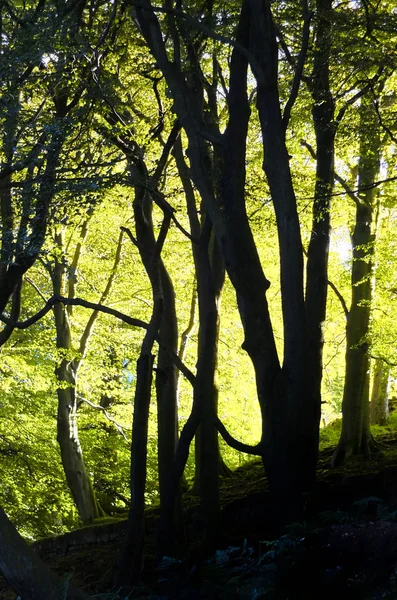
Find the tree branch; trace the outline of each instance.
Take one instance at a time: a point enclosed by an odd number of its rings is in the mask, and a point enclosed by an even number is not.
[[[356,205],[361,206],[362,202],[355,192],[359,192],[365,189],[364,187],[356,190],[352,190],[345,180],[339,175],[334,171],[334,176],[336,180],[344,189],[346,194],[354,201]],[[301,139],[300,144],[301,146],[306,148],[314,160],[317,160],[317,156],[316,152],[310,143],[303,139]],[[331,196],[341,195],[336,193],[332,193]],[[374,183],[371,187],[374,187]]]
[[[290,118],[292,109],[297,98],[300,85],[302,79],[304,66],[308,47],[310,32],[310,25],[313,14],[309,12],[307,0],[303,0],[303,17],[304,21],[302,33],[302,43],[295,71],[292,85],[290,95],[284,109],[283,120],[284,130],[287,130],[288,125]]]
[[[90,401],[80,396],[78,396],[78,400],[79,400],[87,404],[94,409],[102,411],[104,415],[110,422],[114,424],[116,428],[125,440],[126,442],[130,442],[129,441],[124,431],[125,427],[121,426],[116,420],[111,417],[105,408]]]
[[[339,300],[342,306],[346,319],[347,319],[349,315],[349,311],[346,302],[343,297],[341,293],[338,289],[334,283],[327,279],[327,283],[331,289],[332,289]]]
[[[378,356],[370,355],[370,358],[376,360],[380,360],[384,362],[389,366],[392,367],[396,367],[397,365],[397,363],[392,362],[384,357],[382,356]]]
[[[37,322],[49,312],[55,304],[62,303],[65,305],[81,306],[88,309],[95,310],[111,315],[131,326],[141,328],[147,330],[151,327],[150,323],[129,316],[115,309],[78,298],[71,299],[61,296],[54,295],[48,300],[43,308],[30,318],[23,321],[14,321],[0,314],[0,321],[12,326],[17,329],[26,329]],[[182,373],[193,387],[195,384],[195,376],[185,364],[181,361],[176,353],[168,347],[159,334],[155,333],[154,338],[159,345],[164,348],[171,358],[175,365]]]
[[[239,441],[232,436],[226,429],[222,422],[220,420],[218,416],[214,416],[214,423],[216,428],[222,437],[229,446],[241,452],[251,455],[262,456],[263,452],[263,448],[261,442],[254,446],[249,445]]]

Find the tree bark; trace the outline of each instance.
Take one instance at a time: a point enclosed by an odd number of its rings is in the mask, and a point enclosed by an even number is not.
[[[223,260],[220,254],[217,241],[213,235],[212,226],[208,216],[204,214],[201,224],[198,217],[195,198],[187,167],[183,157],[181,142],[179,138],[175,145],[174,154],[185,194],[191,232],[194,239],[200,241],[192,243],[192,247],[197,283],[197,293],[199,309],[198,352],[196,382],[194,390],[194,402],[200,409],[201,420],[195,438],[195,459],[196,469],[193,490],[200,494],[203,532],[203,545],[207,551],[213,550],[218,542],[220,509],[219,502],[219,475],[224,464],[220,453],[218,435],[214,422],[214,417],[218,411],[218,394],[217,375],[220,299],[224,281],[225,272]]]
[[[372,98],[365,96],[361,99],[360,114],[360,150],[358,187],[368,188],[357,197],[355,223],[352,238],[353,258],[351,279],[352,291],[351,307],[347,318],[346,333],[346,367],[342,409],[343,416],[341,437],[332,460],[334,465],[339,464],[352,455],[368,455],[374,445],[370,430],[369,393],[369,370],[370,324],[372,297],[372,279],[375,238],[373,233],[376,228],[376,214],[377,190],[371,186],[376,179],[380,168],[380,135],[378,122]]]
[[[381,359],[376,358],[373,370],[373,376],[371,397],[370,412],[371,425],[386,425],[389,417],[388,400],[389,377],[390,373],[390,367]]]
[[[115,578],[116,585],[132,585],[139,581],[142,573],[144,557],[144,516],[147,461],[147,448],[148,426],[154,357],[152,351],[156,335],[161,327],[176,352],[177,345],[177,335],[174,294],[171,281],[160,256],[170,222],[170,215],[164,215],[164,220],[158,239],[155,238],[152,217],[152,199],[148,191],[138,184],[135,188],[134,210],[136,237],[135,242],[152,287],[153,309],[150,325],[143,341],[140,355],[137,365],[137,379],[135,395],[131,452],[131,503],[126,540],[121,553]],[[165,418],[158,427],[163,439],[159,440],[159,453],[164,453],[159,458],[159,470],[161,467],[162,506],[165,502],[166,473],[162,470],[169,467],[169,463],[175,454],[177,429],[176,408],[176,385],[175,366],[169,364],[169,356],[162,352],[159,358],[161,370],[156,385],[160,395],[158,402],[160,412],[159,419]],[[140,181],[147,179],[146,166],[140,157],[130,158],[130,168],[133,179]],[[175,494],[173,498],[173,514],[175,518]],[[165,323],[164,318],[171,318],[171,323]],[[166,303],[168,312],[164,316],[164,307]],[[167,288],[165,294],[163,284]]]
[[[57,336],[57,347],[64,356],[55,370],[57,379],[60,384],[57,390],[58,403],[57,422],[57,440],[60,447],[62,463],[68,485],[80,517],[83,523],[89,523],[100,516],[99,508],[95,496],[90,476],[86,468],[78,433],[77,418],[77,399],[76,392],[78,369],[79,362],[75,365],[70,355],[73,351],[71,331],[67,307],[60,303],[53,307]],[[55,264],[51,273],[53,284],[54,293],[61,295],[66,283],[65,278],[65,264],[63,254],[63,234],[61,232],[55,235],[55,243],[61,255],[55,257]]]

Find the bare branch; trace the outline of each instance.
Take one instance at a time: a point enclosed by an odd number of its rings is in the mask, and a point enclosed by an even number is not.
[[[370,355],[370,358],[376,360],[380,360],[384,362],[389,366],[392,367],[396,367],[397,365],[397,363],[392,362],[388,359],[384,358],[386,357],[380,356]]]
[[[12,326],[17,329],[26,329],[37,322],[49,312],[55,304],[62,303],[65,305],[81,306],[88,309],[95,310],[111,315],[131,326],[141,328],[147,331],[151,327],[150,323],[129,316],[115,309],[78,298],[71,299],[61,296],[54,295],[48,300],[43,308],[30,318],[23,321],[14,321],[0,314],[0,320],[8,325]],[[159,334],[155,332],[154,339],[159,345],[164,348],[171,358],[175,365],[182,373],[193,387],[195,384],[195,376],[185,364],[181,361],[176,353],[168,347]]]
[[[304,66],[308,47],[310,32],[310,23],[313,15],[310,11],[309,13],[307,0],[303,0],[303,15],[304,21],[302,33],[302,43],[295,71],[293,82],[291,89],[290,95],[284,109],[283,120],[284,129],[287,130],[288,125],[290,118],[292,109],[297,98],[300,85],[302,79]]]
[[[264,77],[264,73],[252,54],[241,44],[237,41],[229,37],[217,33],[202,22],[189,15],[181,9],[157,6],[153,6],[149,3],[136,1],[137,0],[129,0],[129,4],[133,5],[134,7],[156,13],[156,12],[174,15],[186,21],[187,24],[193,28],[203,33],[209,38],[230,46],[238,50],[249,62],[253,71],[255,72],[257,77],[262,81]]]
[[[397,145],[397,139],[396,137],[390,129],[384,122],[379,109],[379,104],[377,99],[375,99],[373,105],[374,103],[374,107],[377,114],[379,123],[382,128],[387,134],[392,141]]]
[[[214,423],[218,431],[221,435],[227,444],[233,448],[241,452],[251,455],[262,456],[263,452],[263,447],[261,442],[254,446],[249,445],[239,441],[232,436],[226,429],[222,422],[220,421],[219,417],[215,416],[214,419]]]
[[[346,101],[339,111],[335,120],[335,127],[336,129],[344,117],[344,116],[348,108],[353,105],[364,95],[373,88],[374,83],[378,81],[381,75],[384,70],[384,65],[381,65],[377,73],[369,80],[367,84],[362,87],[359,91]]]
[[[346,319],[347,319],[349,315],[349,311],[345,300],[343,296],[334,283],[327,279],[327,283],[331,289],[332,289],[339,300],[342,306]]]
[[[345,180],[334,171],[334,175],[335,179],[343,188],[348,196],[352,199],[354,203],[358,206],[362,205],[362,202],[358,196],[356,195],[355,190],[352,190]],[[361,191],[360,187],[358,191]]]
[[[130,229],[123,226],[120,227],[121,231],[126,233],[133,244],[138,248],[139,248],[138,242],[137,240],[132,233]]]
[[[362,202],[355,192],[359,192],[365,189],[364,187],[360,188],[357,190],[352,190],[345,180],[334,171],[334,176],[336,180],[345,190],[342,194],[346,193],[355,203],[357,205],[361,205]],[[306,148],[314,160],[317,160],[317,156],[316,152],[310,143],[303,139],[301,139],[300,144],[301,146]],[[338,193],[333,193],[329,195],[332,196],[341,195]]]
[[[94,409],[102,411],[104,415],[108,420],[114,424],[116,428],[125,440],[126,442],[130,442],[129,441],[125,433],[124,434],[124,429],[128,429],[118,423],[115,419],[111,417],[105,408],[90,401],[84,398],[79,395],[77,399],[87,404]]]

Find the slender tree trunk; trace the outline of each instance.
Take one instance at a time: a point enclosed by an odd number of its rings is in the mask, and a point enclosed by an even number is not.
[[[56,370],[57,379],[62,386],[57,389],[58,402],[57,421],[57,440],[60,446],[62,463],[68,485],[80,517],[85,525],[101,515],[92,485],[91,479],[84,462],[83,453],[79,439],[77,421],[76,375],[69,361],[63,360]]]
[[[218,411],[218,395],[217,374],[220,300],[225,276],[224,262],[220,254],[218,244],[213,233],[209,216],[205,215],[201,224],[198,218],[194,194],[186,164],[183,157],[180,138],[176,143],[174,151],[178,169],[184,188],[192,236],[200,242],[193,242],[192,246],[197,282],[197,291],[199,310],[198,356],[194,397],[194,403],[200,407],[201,422],[196,433],[195,444],[196,471],[193,489],[200,494],[203,530],[203,546],[208,551],[214,550],[219,536],[219,518],[220,514],[219,497],[219,475],[224,464],[220,454],[218,434],[213,420]]]
[[[389,382],[390,368],[382,359],[375,359],[375,362],[373,370],[373,375],[370,410],[370,419],[372,425],[384,425],[387,423],[389,415],[388,402],[388,394]]]
[[[90,476],[85,465],[82,449],[79,439],[77,423],[77,399],[76,395],[77,375],[77,368],[70,356],[65,356],[56,368],[55,373],[60,385],[57,389],[58,404],[57,421],[57,439],[60,447],[62,463],[67,482],[80,517],[83,523],[88,523],[100,516],[99,508],[95,496]],[[71,332],[67,308],[61,304],[56,304],[53,309],[55,320],[57,336],[57,347],[61,353],[67,354],[72,352]],[[61,295],[65,284],[65,266],[62,261],[57,258],[52,274],[53,285],[55,294]],[[61,251],[63,247],[63,235],[60,233],[55,236],[55,243]]]
[[[307,324],[307,355],[306,360],[307,376],[307,417],[306,424],[308,436],[311,446],[307,445],[305,461],[308,469],[309,478],[315,475],[317,460],[321,411],[321,389],[323,366],[323,348],[324,344],[323,329],[326,313],[328,282],[328,264],[330,233],[330,205],[334,182],[334,144],[335,136],[334,113],[334,102],[330,88],[329,73],[329,63],[332,37],[332,0],[316,0],[316,31],[312,83],[310,87],[313,100],[312,114],[316,137],[316,177],[311,236],[307,254],[305,304]]]
[[[155,336],[163,324],[163,332],[165,326],[163,322],[164,300],[163,283],[170,284],[160,256],[171,218],[165,216],[158,239],[155,238],[152,217],[152,199],[148,191],[141,186],[136,186],[133,206],[135,219],[136,240],[129,231],[130,237],[138,247],[141,259],[151,283],[153,299],[153,310],[149,328],[143,341],[140,355],[137,365],[137,379],[134,403],[131,452],[131,505],[129,513],[127,536],[121,553],[115,578],[115,585],[131,585],[140,580],[144,562],[144,517],[147,462],[147,448],[149,409],[151,396],[152,376],[154,358],[152,354]],[[160,399],[161,403],[171,403],[167,408],[173,411],[174,418],[170,431],[166,428],[167,433],[171,435],[171,448],[175,450],[176,422],[176,380],[173,368],[165,372],[166,357],[162,356],[163,377],[167,375],[172,377],[167,383],[167,396]],[[146,166],[142,160],[138,159],[130,162],[131,173],[139,178],[147,178]],[[167,292],[168,309],[173,306],[173,291],[171,285]],[[175,351],[177,343],[174,327],[165,332],[175,338]],[[163,440],[159,445],[163,449],[167,442]],[[167,407],[161,405],[162,417]],[[172,399],[169,394],[170,389],[175,393]],[[175,496],[172,509],[175,509]],[[163,484],[167,483],[162,479]]]
[[[369,188],[356,198],[356,215],[354,229],[352,236],[353,258],[351,279],[352,291],[352,299],[346,327],[346,367],[342,409],[343,416],[341,437],[333,458],[333,464],[339,464],[352,455],[367,455],[374,445],[370,430],[369,395],[369,377],[370,361],[369,357],[370,335],[370,322],[372,298],[372,275],[375,238],[373,232],[377,228],[375,223],[377,190],[371,186],[378,176],[380,165],[380,137],[377,116],[370,97],[362,97],[360,109],[360,136],[359,187]]]
[[[115,586],[125,585],[129,586],[139,581],[142,573],[144,561],[144,518],[147,463],[147,449],[148,425],[154,357],[151,353],[153,346],[153,331],[148,331],[143,342],[141,352],[137,364],[136,389],[135,393],[131,451],[131,504],[129,512],[127,533],[115,576]]]
[[[87,596],[67,581],[61,579],[51,571],[45,563],[40,559],[17,531],[8,518],[5,512],[0,507],[0,571],[11,587],[24,600],[87,600]]]
[[[200,316],[199,329],[199,347],[205,348],[205,352],[213,355],[210,364],[214,365],[214,370],[207,373],[208,380],[212,382],[212,392],[208,400],[214,414],[218,415],[218,356],[219,336],[220,314],[221,294],[224,282],[224,267],[216,241],[212,235],[208,251],[210,255],[209,260],[201,261],[201,265],[196,264],[196,274],[198,283],[202,278],[204,282],[213,281],[212,299],[203,295],[202,301],[204,305],[204,316],[202,321]],[[203,426],[199,426],[195,439],[195,476],[193,488],[195,493],[200,494],[202,475],[202,462],[205,457],[209,461],[208,453],[203,452],[202,444],[208,439],[203,434]],[[209,462],[212,470],[217,463],[218,475],[227,476],[231,473],[224,461],[220,452],[218,436],[216,432],[216,441],[217,449],[216,454]],[[209,339],[216,340],[212,348],[205,341],[201,344],[201,338],[206,330]],[[211,426],[217,431],[212,418],[207,426],[208,430]],[[212,327],[216,327],[216,331],[210,333]],[[211,309],[206,313],[205,305]],[[198,300],[200,305],[200,285]],[[215,535],[215,531],[211,530],[211,535]]]
[[[158,412],[158,457],[160,500],[161,506],[165,506],[169,475],[173,467],[178,440],[177,373],[176,367],[164,347],[159,347],[156,375],[156,392]],[[175,301],[175,294],[171,279],[163,263],[160,258],[160,269],[164,302],[159,333],[168,347],[177,352],[178,340],[178,330]],[[175,495],[175,504],[173,514],[173,538],[170,542],[169,553],[173,555],[183,553],[186,544],[183,516],[181,483],[178,483]]]

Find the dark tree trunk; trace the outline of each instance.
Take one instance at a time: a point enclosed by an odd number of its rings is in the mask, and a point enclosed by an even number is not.
[[[205,551],[214,551],[219,540],[220,507],[219,502],[219,450],[218,433],[214,424],[214,417],[217,413],[218,390],[217,385],[217,364],[219,329],[219,307],[221,291],[224,279],[224,269],[214,239],[210,239],[211,234],[206,235],[205,228],[211,232],[211,227],[204,224],[200,243],[195,255],[198,290],[199,316],[198,353],[196,380],[194,391],[197,404],[201,406],[201,421],[199,427],[200,436],[199,453],[200,498],[203,530],[203,543]]]
[[[203,546],[207,552],[215,549],[219,534],[220,509],[219,502],[219,476],[223,463],[220,453],[218,435],[214,422],[214,417],[218,411],[218,396],[217,373],[220,299],[224,281],[225,272],[223,260],[220,254],[217,242],[212,231],[212,225],[208,216],[204,216],[201,224],[198,218],[195,198],[187,167],[183,157],[180,138],[175,145],[174,154],[185,193],[191,232],[194,239],[199,241],[192,244],[197,284],[197,293],[199,309],[198,353],[194,398],[194,402],[200,409],[200,424],[196,433],[195,444],[196,471],[193,490],[200,494],[203,532]]]
[[[166,497],[168,486],[168,479],[173,468],[178,439],[177,376],[176,368],[168,351],[161,347],[159,348],[156,374],[156,391],[158,412],[157,416],[158,422],[158,456],[160,503],[162,507],[166,504]],[[160,336],[170,349],[177,353],[178,339],[178,331],[175,300],[175,294],[171,279],[166,268],[160,258],[160,268],[163,296],[164,300],[160,328]],[[183,518],[182,497],[181,485],[179,483],[176,490],[172,524],[173,536],[170,540],[169,555],[185,553],[185,534]]]
[[[372,99],[365,96],[361,99],[360,114],[360,136],[359,187],[368,188],[356,198],[356,213],[354,229],[352,236],[353,258],[351,279],[352,291],[351,307],[347,318],[346,333],[346,364],[345,381],[342,406],[342,431],[339,443],[333,457],[333,464],[339,464],[352,455],[367,455],[374,445],[370,430],[369,393],[369,373],[370,321],[372,298],[372,279],[375,238],[373,232],[376,228],[376,208],[377,190],[372,185],[378,176],[380,165],[380,136],[377,118]]]
[[[276,216],[280,253],[280,269],[284,334],[284,354],[281,374],[269,390],[269,378],[258,363],[256,356],[252,357],[257,376],[257,383],[264,410],[263,429],[264,463],[280,516],[284,519],[292,518],[300,513],[302,492],[310,490],[315,478],[315,464],[313,460],[306,462],[306,456],[312,457],[316,432],[314,428],[312,408],[307,401],[307,358],[305,350],[306,324],[303,285],[303,255],[296,201],[292,183],[278,92],[278,49],[269,1],[249,0],[251,12],[251,50],[258,64],[258,70],[255,74],[257,81],[257,104],[264,146],[264,167],[273,200]]]
[[[153,311],[149,327],[144,339],[137,365],[137,380],[134,404],[133,426],[131,452],[131,505],[129,513],[126,541],[122,550],[115,578],[116,585],[131,585],[140,580],[143,568],[144,552],[144,517],[147,462],[147,449],[148,427],[154,357],[152,354],[155,337],[161,328],[173,345],[175,353],[177,348],[177,337],[174,295],[171,282],[160,256],[170,222],[169,215],[164,215],[164,220],[158,239],[155,238],[152,217],[152,199],[148,191],[138,184],[135,189],[134,209],[136,240],[129,234],[138,247],[141,259],[151,283],[153,299]],[[165,417],[166,421],[160,424],[159,432],[163,436],[159,443],[159,452],[166,452],[165,456],[159,456],[159,468],[164,469],[168,466],[171,454],[175,452],[177,430],[176,425],[176,380],[174,366],[169,365],[167,356],[161,352],[161,370],[157,383],[157,388],[160,393],[159,404],[160,413],[159,418]],[[146,165],[137,157],[129,162],[133,180],[143,181],[147,178]],[[167,483],[164,472],[161,474],[162,492],[162,505],[166,503],[164,487]],[[171,512],[175,519],[175,509],[176,487]],[[174,323],[166,323],[163,318],[170,318]],[[168,313],[163,313],[166,301]],[[163,435],[169,435],[171,439],[165,439]],[[165,385],[165,389],[161,389],[161,384]],[[167,287],[165,294],[163,284]]]
[[[289,167],[289,157],[285,144],[285,133],[280,110],[277,76],[278,48],[268,0],[244,0],[236,35],[239,47],[233,49],[230,65],[229,91],[228,96],[229,120],[223,135],[212,124],[206,123],[202,110],[204,95],[197,92],[200,82],[200,73],[194,80],[194,90],[190,88],[176,62],[169,62],[159,24],[149,2],[143,0],[135,12],[144,37],[164,75],[174,100],[173,107],[187,135],[191,177],[200,193],[206,212],[211,220],[225,266],[236,292],[238,306],[245,334],[244,347],[251,359],[255,370],[258,397],[263,419],[263,436],[262,445],[265,468],[281,514],[286,518],[294,516],[302,491],[314,482],[313,465],[305,467],[305,454],[313,451],[312,433],[307,426],[305,347],[306,331],[303,286],[303,259],[298,216]],[[264,275],[247,216],[245,202],[246,141],[250,111],[247,93],[248,54],[241,51],[241,47],[249,50],[254,74],[257,79],[257,101],[265,149],[264,165],[276,212],[280,246],[284,331],[284,358],[281,370],[265,293],[270,284]],[[207,139],[212,139],[218,158],[214,169]]]
[[[0,507],[0,571],[11,587],[24,600],[87,600],[87,596],[67,581],[64,581],[54,574],[23,539],[9,520],[4,511]]]
[[[312,446],[307,445],[307,451],[305,460],[312,477],[315,475],[317,460],[321,411],[321,389],[323,366],[323,348],[324,344],[323,327],[326,315],[328,280],[328,265],[330,230],[330,204],[334,181],[334,145],[335,135],[334,112],[334,101],[330,90],[329,69],[332,29],[332,0],[316,0],[316,29],[313,73],[310,88],[313,100],[312,114],[316,137],[316,178],[311,235],[307,256],[305,301],[307,334],[307,376],[307,413],[308,441]]]
[[[390,367],[381,359],[375,359],[375,362],[373,370],[373,375],[370,410],[371,425],[386,425],[389,416],[388,401],[388,392],[390,371]]]

